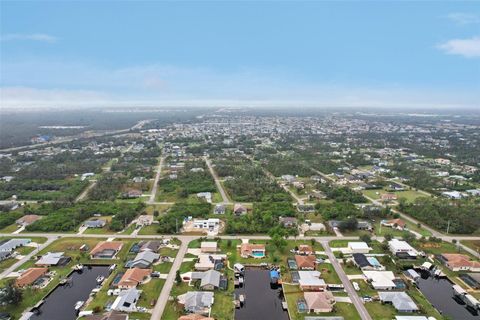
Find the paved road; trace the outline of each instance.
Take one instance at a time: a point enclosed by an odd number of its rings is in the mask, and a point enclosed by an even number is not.
[[[4,278],[6,276],[10,273],[17,269],[19,267],[24,263],[28,261],[31,257],[39,252],[52,243],[55,239],[54,237],[50,237],[52,238],[48,238],[46,242],[40,245],[39,246],[39,247],[28,254],[21,259],[5,270],[0,274],[0,279]]]
[[[204,157],[205,161],[214,180],[217,187],[217,189],[220,193],[224,204],[231,204],[231,202],[228,197],[226,192],[223,187],[218,176],[214,170],[211,164],[211,161],[207,158],[209,157]]]
[[[161,156],[160,159],[157,169],[157,171],[152,188],[152,189],[148,203],[150,204],[154,203],[156,194],[157,192],[159,179],[160,179],[162,167],[163,166],[164,158],[165,157]]]
[[[179,269],[183,261],[185,255],[187,251],[189,242],[194,238],[189,239],[187,238],[183,240],[169,273],[167,277],[164,285],[157,300],[156,304],[152,311],[151,320],[160,320],[162,316],[170,295],[171,290],[174,284],[177,270]]]
[[[358,295],[344,271],[335,257],[329,246],[328,241],[322,240],[320,242],[324,248],[325,252],[332,264],[335,270],[343,284],[345,289],[347,292],[352,302],[356,308],[362,320],[372,320],[372,318],[369,314],[364,305],[363,302]]]

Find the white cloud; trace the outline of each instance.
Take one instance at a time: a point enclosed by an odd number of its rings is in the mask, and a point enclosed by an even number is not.
[[[456,13],[451,13],[447,15],[447,18],[454,22],[455,23],[461,25],[480,23],[480,16],[479,16],[475,14],[458,12],[454,12]]]
[[[437,48],[438,48],[448,54],[459,55],[470,58],[476,57],[480,57],[480,36],[476,36],[478,37],[474,37],[466,39],[453,39],[438,45]]]
[[[32,34],[7,34],[3,35],[0,37],[1,41],[13,41],[17,40],[22,41],[34,41],[52,43],[56,42],[58,40],[57,37],[48,34],[38,33],[34,33]]]

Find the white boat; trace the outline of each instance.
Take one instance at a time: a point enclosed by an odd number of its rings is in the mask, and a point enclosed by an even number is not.
[[[96,279],[97,283],[100,284],[105,280],[105,277],[103,276],[98,276]]]
[[[84,267],[82,264],[78,264],[76,265],[72,268],[76,271],[82,271]]]
[[[116,264],[112,264],[109,268],[109,272],[113,272],[115,270],[116,266]]]
[[[80,310],[83,305],[84,305],[84,301],[77,301],[75,305],[75,309],[76,311]]]

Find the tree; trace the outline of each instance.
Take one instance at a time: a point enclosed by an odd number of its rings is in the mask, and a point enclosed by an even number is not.
[[[176,272],[175,282],[176,280],[176,282],[178,286],[182,281],[182,279],[180,275],[180,271],[178,269]]]
[[[367,234],[362,235],[360,236],[360,240],[367,243],[368,244],[370,244],[372,240],[370,236]]]
[[[19,304],[22,299],[22,291],[15,286],[14,284],[14,280],[9,280],[3,290],[0,290],[0,305],[8,305],[6,304],[14,305]]]
[[[158,210],[154,210],[153,215],[154,217],[158,217],[159,215],[159,211]]]
[[[385,241],[387,241],[387,242],[392,240],[393,239],[393,235],[389,233],[386,233],[384,237]]]

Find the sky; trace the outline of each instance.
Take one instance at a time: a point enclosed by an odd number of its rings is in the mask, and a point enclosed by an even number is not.
[[[110,106],[153,105],[258,106],[379,107],[480,108],[480,4],[474,1],[334,1],[180,1],[0,1],[0,103],[2,108],[18,108],[50,106]]]

